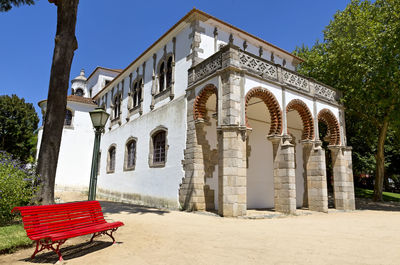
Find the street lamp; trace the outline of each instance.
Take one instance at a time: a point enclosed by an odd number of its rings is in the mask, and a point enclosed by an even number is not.
[[[88,200],[95,200],[96,196],[97,181],[98,163],[99,150],[101,137],[101,133],[104,131],[104,127],[108,119],[109,115],[103,108],[97,108],[90,112],[89,112],[93,126],[95,130],[95,135],[93,153],[90,179]]]

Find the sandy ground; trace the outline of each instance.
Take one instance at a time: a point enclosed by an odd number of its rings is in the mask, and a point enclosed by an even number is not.
[[[299,216],[277,217],[264,219],[223,218],[210,214],[162,210],[109,202],[101,202],[107,220],[112,221],[122,221],[126,224],[116,233],[117,244],[112,245],[108,237],[102,236],[92,243],[88,243],[90,236],[86,236],[70,239],[63,245],[62,252],[65,260],[62,264],[214,264],[386,264],[400,264],[400,205],[381,205],[369,205],[365,202],[357,208],[370,208],[379,210],[359,210],[352,212],[331,211],[327,214],[301,212]],[[10,255],[0,255],[0,264],[27,264],[31,263],[54,264],[57,260],[57,255],[47,251],[40,253],[32,262],[28,259],[33,252],[33,248],[27,248]],[[254,210],[251,215],[255,216]]]

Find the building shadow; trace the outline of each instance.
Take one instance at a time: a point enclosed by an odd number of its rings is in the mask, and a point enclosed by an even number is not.
[[[385,211],[400,211],[400,202],[375,202],[371,200],[373,199],[361,198],[356,198],[356,209],[359,210],[366,210]]]
[[[99,241],[93,241],[91,244],[89,241],[82,243],[73,245],[65,247],[61,247],[60,251],[65,261],[84,256],[87,254],[112,246],[113,242]],[[33,263],[50,263],[54,264],[59,260],[58,255],[53,251],[44,250],[44,252],[37,254],[35,258],[32,261],[29,256],[29,258],[22,259],[19,261],[23,261]],[[116,244],[123,244],[120,242],[116,242]]]
[[[123,203],[119,202],[104,201],[100,201],[102,208],[104,214],[113,214],[117,213],[126,212],[133,214],[152,214],[163,215],[170,212],[169,210],[153,208],[148,207],[139,205]]]

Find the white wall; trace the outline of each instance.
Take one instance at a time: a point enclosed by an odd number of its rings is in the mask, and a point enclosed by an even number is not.
[[[156,109],[152,112],[130,121],[115,129],[108,131],[103,135],[101,145],[101,158],[100,175],[98,179],[98,188],[116,191],[123,193],[134,193],[172,200],[178,201],[178,195],[179,185],[184,175],[182,164],[183,156],[186,143],[186,100],[183,96],[171,102],[167,105]],[[160,125],[164,126],[168,129],[167,140],[168,144],[167,159],[165,167],[159,168],[149,168],[149,162],[150,132]],[[136,164],[134,171],[123,171],[125,150],[125,143],[129,137],[137,137]],[[116,144],[116,152],[115,173],[106,174],[107,156],[107,151],[112,144]]]
[[[56,189],[67,187],[71,189],[84,190],[88,188],[89,184],[91,165],[93,151],[94,133],[89,113],[96,107],[91,105],[68,101],[67,106],[73,113],[72,126],[64,126],[61,142],[57,168],[56,175]],[[38,155],[42,138],[42,129],[40,129],[38,135],[38,144],[37,155]]]
[[[249,159],[248,157],[247,180],[247,208],[270,208],[274,207],[273,160],[273,153],[272,144],[266,137],[269,130],[269,124],[251,120],[248,121],[253,130],[249,137],[249,145],[251,149]]]

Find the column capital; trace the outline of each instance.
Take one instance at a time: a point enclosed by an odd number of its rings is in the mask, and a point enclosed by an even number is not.
[[[281,142],[279,141],[281,141],[283,137],[280,135],[269,135],[268,134],[267,139],[270,141],[274,144],[277,144]]]

